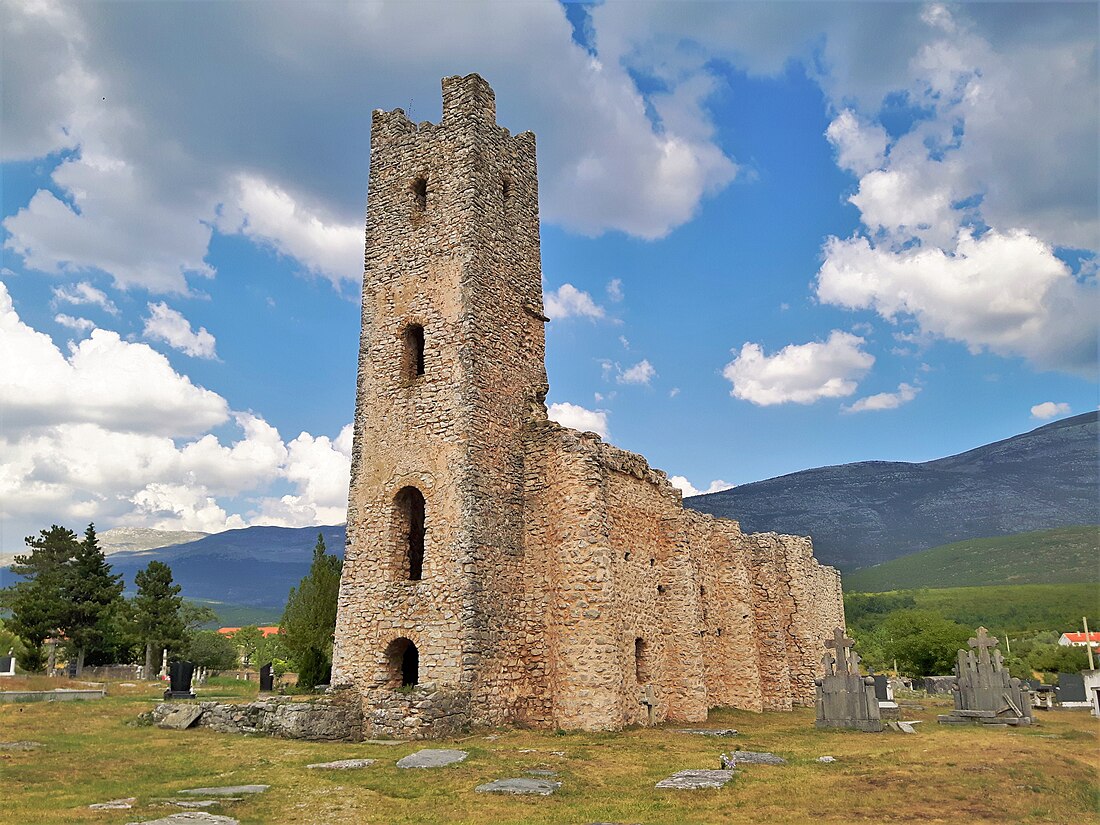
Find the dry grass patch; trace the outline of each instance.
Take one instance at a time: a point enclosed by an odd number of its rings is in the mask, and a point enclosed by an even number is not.
[[[1020,731],[940,726],[933,721],[944,703],[926,699],[927,709],[910,715],[925,721],[914,735],[817,731],[810,710],[765,714],[716,710],[708,725],[740,729],[741,736],[719,739],[674,733],[671,729],[637,729],[615,734],[560,734],[523,731],[484,732],[429,746],[462,748],[471,754],[465,762],[434,770],[399,770],[394,762],[425,745],[327,744],[219,734],[203,729],[175,732],[134,724],[139,712],[151,708],[161,687],[156,684],[121,693],[110,685],[108,698],[92,702],[0,706],[0,739],[43,742],[37,751],[0,751],[0,770],[10,821],[42,823],[122,823],[165,815],[165,802],[182,788],[234,784],[270,784],[268,793],[211,809],[250,823],[576,823],[857,822],[1097,822],[1098,727],[1085,711],[1052,712],[1039,717],[1043,725]],[[773,752],[790,760],[787,766],[746,765],[725,789],[693,792],[657,790],[652,785],[678,769],[717,768],[720,752],[737,748]],[[521,776],[529,769],[558,770],[563,789],[550,798],[503,797],[473,793],[476,785],[496,779]],[[251,698],[255,684],[218,682],[200,690],[200,698]],[[307,763],[369,757],[379,762],[361,771],[306,771]],[[131,796],[139,798],[135,811],[90,811],[87,804]],[[824,754],[837,758],[834,764],[816,762]]]

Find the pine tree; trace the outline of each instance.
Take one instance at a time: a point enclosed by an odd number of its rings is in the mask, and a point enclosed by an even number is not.
[[[280,624],[280,634],[285,649],[293,662],[299,669],[299,677],[306,671],[306,681],[322,679],[331,667],[333,638],[335,629],[338,594],[342,563],[338,557],[327,554],[323,535],[319,533],[309,573],[296,588],[292,588]],[[312,688],[314,684],[304,684],[300,677],[299,685]]]
[[[62,588],[63,601],[60,626],[76,656],[77,674],[81,672],[86,652],[95,645],[102,645],[109,634],[113,612],[121,605],[122,575],[111,574],[111,568],[98,544],[93,524],[89,524],[83,540],[79,542],[77,553],[65,567]]]
[[[28,655],[25,664],[28,670],[38,670],[43,666],[42,645],[45,640],[58,634],[63,619],[64,591],[69,566],[80,550],[80,543],[75,533],[69,529],[53,525],[47,530],[41,530],[38,537],[26,537],[25,542],[32,552],[25,555],[17,555],[11,570],[24,579],[10,589],[7,600],[13,615],[8,627],[25,641]]]
[[[133,603],[138,634],[145,647],[145,672],[148,679],[153,678],[159,659],[159,651],[165,648],[181,650],[185,639],[185,627],[181,612],[183,600],[180,594],[181,586],[173,583],[172,571],[169,566],[153,559],[145,569],[136,572],[134,580],[137,590]]]

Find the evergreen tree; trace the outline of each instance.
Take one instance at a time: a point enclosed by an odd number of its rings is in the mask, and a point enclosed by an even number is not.
[[[45,640],[58,635],[63,619],[63,609],[65,602],[65,587],[69,565],[79,552],[81,546],[75,532],[53,524],[48,530],[41,530],[38,537],[28,537],[24,540],[31,552],[25,555],[17,555],[11,570],[24,579],[9,589],[6,600],[12,612],[9,628],[25,641],[27,654],[25,665],[28,670],[39,670],[43,665],[42,645]]]
[[[138,591],[132,602],[138,634],[144,644],[146,679],[152,679],[160,662],[160,651],[165,648],[181,651],[185,638],[185,627],[181,612],[183,602],[180,585],[174,583],[170,566],[153,559],[145,569],[136,572],[134,581]]]
[[[89,649],[103,646],[110,634],[112,621],[122,602],[122,577],[111,573],[111,568],[99,546],[93,523],[89,524],[83,540],[79,542],[76,554],[66,566],[62,584],[62,600],[60,628],[67,638],[77,663],[76,670],[79,676]]]
[[[342,562],[338,557],[327,554],[323,535],[319,533],[309,573],[296,588],[291,588],[280,624],[280,634],[283,646],[292,661],[299,669],[300,685],[311,688],[315,683],[306,685],[301,678],[304,674],[311,679],[322,680],[331,668],[332,649]]]

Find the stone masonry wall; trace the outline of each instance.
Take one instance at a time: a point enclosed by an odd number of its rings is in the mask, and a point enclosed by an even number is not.
[[[815,562],[808,539],[773,534],[743,535],[738,523],[684,510],[679,492],[642,458],[548,421],[535,139],[527,132],[514,136],[496,124],[494,92],[481,77],[444,78],[442,121],[413,124],[401,110],[373,113],[360,349],[345,560],[340,592],[332,680],[360,697],[367,732],[409,738],[450,735],[469,726],[510,724],[607,730],[662,720],[700,721],[713,705],[782,710],[811,700],[822,639],[842,616],[838,573]],[[409,563],[412,487],[424,498],[423,573],[417,578]],[[418,330],[423,332],[422,371],[415,356]],[[415,660],[413,685],[403,667]]]

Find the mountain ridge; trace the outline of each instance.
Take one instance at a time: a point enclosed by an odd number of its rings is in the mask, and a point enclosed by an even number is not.
[[[924,462],[865,461],[809,469],[684,500],[687,507],[738,520],[746,532],[780,532],[811,536],[818,559],[847,571],[956,541],[1100,522],[1097,432],[1097,411],[1045,424],[1027,432],[953,455]]]

